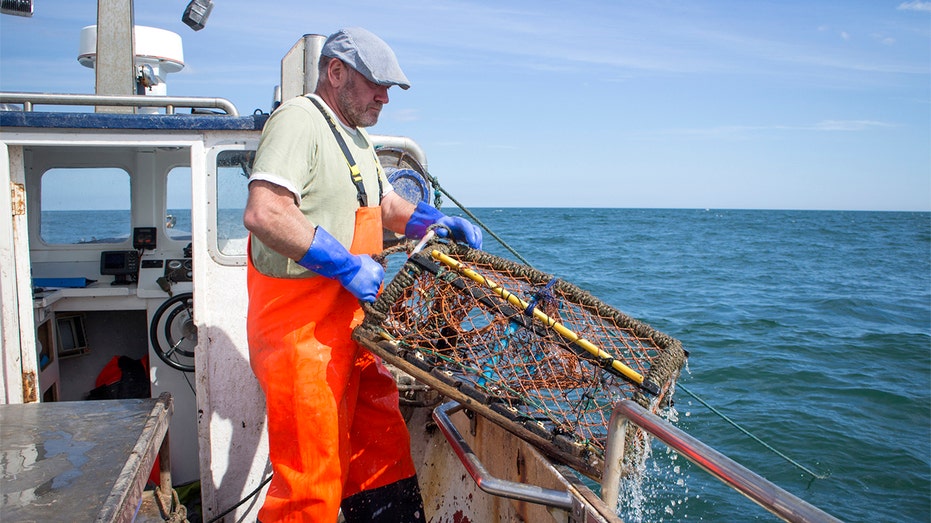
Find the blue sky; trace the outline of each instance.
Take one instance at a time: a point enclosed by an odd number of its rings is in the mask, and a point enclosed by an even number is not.
[[[217,0],[204,30],[195,33],[179,20],[188,0],[135,1],[135,23],[170,30],[183,36],[186,69],[167,78],[169,95],[224,97],[234,102],[242,114],[269,109],[282,57],[304,33],[328,34],[343,26],[364,26],[390,42],[413,86],[409,91],[393,90],[374,133],[408,135],[426,150],[431,173],[467,207],[537,206],[901,210],[931,210],[931,1],[791,1],[467,1],[417,0],[334,2]],[[76,63],[80,28],[95,23],[96,1],[37,0],[33,18],[0,15],[0,89],[19,91],[93,93],[94,73]]]

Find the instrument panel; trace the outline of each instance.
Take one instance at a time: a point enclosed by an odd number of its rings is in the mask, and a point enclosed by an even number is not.
[[[185,259],[172,259],[166,260],[165,266],[164,277],[171,282],[189,282],[193,281],[193,268],[191,258]]]

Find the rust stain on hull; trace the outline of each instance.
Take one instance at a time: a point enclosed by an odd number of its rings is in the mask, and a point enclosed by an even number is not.
[[[29,372],[23,373],[22,379],[23,387],[23,403],[32,403],[38,401],[38,394],[37,377],[35,372]]]

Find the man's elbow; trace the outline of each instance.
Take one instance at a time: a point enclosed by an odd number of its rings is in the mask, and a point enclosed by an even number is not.
[[[243,214],[243,224],[248,231],[253,234],[260,233],[264,230],[264,225],[267,220],[264,217],[265,213],[262,212],[253,205],[247,205]]]

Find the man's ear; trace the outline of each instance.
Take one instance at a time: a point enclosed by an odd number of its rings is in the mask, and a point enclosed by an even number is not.
[[[327,73],[330,84],[334,87],[340,87],[347,81],[348,73],[345,63],[338,59],[331,59],[327,65]]]

